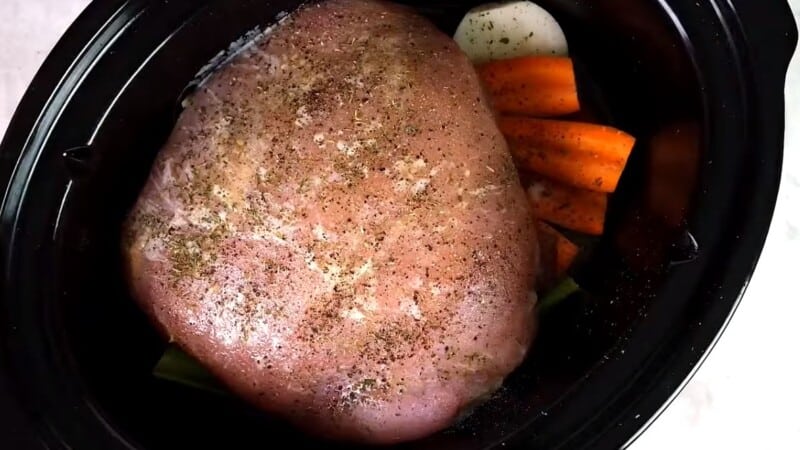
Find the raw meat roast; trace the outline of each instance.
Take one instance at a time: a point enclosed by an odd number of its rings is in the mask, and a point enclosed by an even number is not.
[[[453,41],[425,19],[400,5],[366,0],[333,0],[303,7],[213,75],[188,101],[125,225],[123,247],[134,297],[164,333],[205,365],[236,394],[261,408],[286,418],[310,432],[331,438],[374,443],[391,443],[422,437],[451,425],[460,414],[493,391],[523,359],[535,333],[533,286],[538,255],[532,218],[510,156],[472,67]]]

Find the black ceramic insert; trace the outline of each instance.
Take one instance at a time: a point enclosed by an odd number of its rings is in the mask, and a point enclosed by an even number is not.
[[[573,298],[542,319],[542,330],[527,362],[510,377],[503,390],[469,419],[448,431],[401,448],[417,449],[546,448],[618,449],[636,435],[685,382],[727,323],[755,266],[771,219],[782,162],[784,76],[797,34],[786,1],[706,0],[540,0],[563,24],[579,71],[581,101],[591,113],[640,138],[609,212],[606,235],[596,242],[576,278],[592,295]],[[119,234],[121,219],[132,203],[197,71],[231,42],[256,27],[273,23],[278,12],[291,12],[299,3],[283,0],[108,0],[91,4],[52,52],[25,95],[0,149],[0,185],[5,189],[0,211],[0,421],[0,448],[102,449],[249,448],[333,448],[239,402],[154,379],[149,372],[165,345],[132,301],[120,273]],[[409,2],[450,33],[473,2],[445,1]]]

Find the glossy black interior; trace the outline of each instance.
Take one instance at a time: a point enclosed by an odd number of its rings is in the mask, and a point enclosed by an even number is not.
[[[565,29],[578,70],[585,119],[611,123],[637,136],[638,144],[610,208],[605,236],[586,244],[592,249],[574,276],[591,295],[575,296],[542,319],[542,331],[528,361],[512,376],[498,395],[464,422],[445,433],[403,447],[455,449],[487,448],[499,443],[530,448],[617,448],[640,430],[690,373],[728,319],[760,253],[777,191],[782,145],[782,84],[795,33],[787,5],[779,1],[745,5],[747,20],[730,4],[628,0],[541,0]],[[261,448],[288,439],[296,449],[325,445],[239,402],[154,379],[150,372],[165,345],[132,301],[120,273],[119,225],[134,198],[199,69],[229,43],[255,27],[271,24],[278,12],[294,10],[296,2],[252,0],[115,1],[91,6],[52,55],[20,109],[0,152],[0,180],[9,185],[2,208],[3,296],[3,384],[33,424],[39,439],[51,448]],[[465,10],[475,3],[446,0],[414,4],[450,34]],[[767,19],[775,32],[765,32]]]

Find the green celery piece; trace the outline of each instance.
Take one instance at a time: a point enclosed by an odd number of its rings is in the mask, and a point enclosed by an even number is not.
[[[166,350],[153,369],[152,373],[157,378],[185,385],[186,386],[219,394],[227,394],[227,391],[211,373],[194,359],[178,347],[174,345],[170,345]]]
[[[580,291],[580,287],[573,278],[567,277],[560,282],[543,296],[539,303],[539,311],[543,313],[548,311],[567,298],[574,293]]]

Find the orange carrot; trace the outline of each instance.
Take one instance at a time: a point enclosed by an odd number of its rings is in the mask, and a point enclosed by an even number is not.
[[[556,180],[581,188],[603,192],[614,192],[635,142],[633,136],[616,129],[600,125],[554,120],[538,119],[515,116],[504,116],[499,119],[498,124],[509,143],[510,148],[516,159],[526,168]]]
[[[504,116],[498,121],[501,131],[510,139],[535,146],[548,147],[557,150],[572,151],[596,158],[601,158],[614,162],[625,164],[635,142],[635,138],[624,132],[611,127],[601,125],[557,120],[538,119],[515,116]]]
[[[523,167],[567,184],[580,188],[602,192],[613,192],[616,188],[623,169],[617,164],[601,160],[595,160],[585,156],[577,156],[550,150],[522,147],[512,144],[510,149]]]
[[[544,222],[538,220],[537,227],[539,234],[539,240],[543,251],[552,252],[552,255],[543,255],[543,260],[550,262],[553,266],[552,270],[557,280],[565,275],[575,259],[579,251],[579,247],[551,226]]]
[[[492,61],[477,67],[477,71],[493,101],[494,106],[499,112],[525,114],[543,117],[557,116],[573,113],[580,109],[576,82],[571,59],[566,57],[521,57],[510,59]]]
[[[572,230],[592,235],[599,235],[603,233],[604,222],[607,205],[607,195],[603,193],[590,191],[567,186],[541,177],[533,177],[527,190],[529,202],[536,217],[543,220],[554,223]]]

